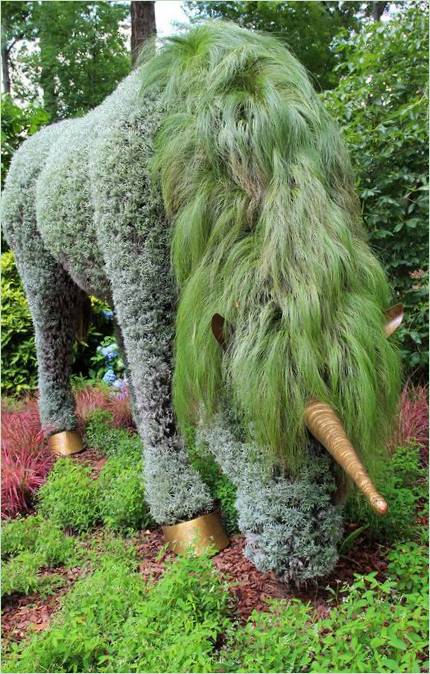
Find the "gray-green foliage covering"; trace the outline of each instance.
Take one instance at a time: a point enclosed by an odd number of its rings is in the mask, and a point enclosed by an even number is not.
[[[262,568],[273,568],[286,579],[302,580],[327,573],[336,561],[335,547],[340,535],[340,512],[329,502],[333,486],[328,461],[315,457],[304,430],[303,409],[309,395],[331,402],[344,419],[347,430],[368,460],[378,450],[396,400],[398,375],[397,356],[383,334],[383,312],[390,298],[383,272],[364,241],[347,155],[334,124],[323,110],[302,67],[274,38],[261,36],[230,25],[209,24],[177,39],[129,76],[99,107],[82,118],[51,126],[26,141],[15,155],[5,184],[3,215],[6,237],[15,254],[35,326],[42,424],[49,433],[77,427],[69,378],[74,333],[89,292],[112,304],[119,331],[118,338],[129,373],[135,419],[144,449],[145,494],[153,518],[162,525],[184,520],[214,509],[209,490],[189,461],[172,406],[172,380],[175,367],[175,411],[182,419],[202,401],[217,403],[226,383],[247,441],[241,446],[209,438],[211,449],[238,489],[239,522],[247,534],[247,554]],[[212,314],[220,310],[232,327],[229,347],[224,358],[209,329]],[[266,460],[274,451],[282,466],[273,466],[274,478],[266,480]],[[255,462],[250,464],[246,448],[259,442]],[[306,463],[296,482],[285,473]],[[171,254],[181,293],[177,318],[178,291],[171,269]],[[91,524],[89,517],[79,525],[84,529]],[[173,366],[174,337],[177,347]]]
[[[239,528],[246,536],[245,554],[260,571],[274,570],[284,581],[300,583],[313,578],[326,575],[333,567],[337,559],[337,546],[342,536],[342,519],[340,508],[332,504],[335,485],[327,457],[315,454],[312,460],[296,479],[287,478],[273,471],[272,467],[268,465],[257,446],[239,440],[227,426],[223,418],[219,417],[212,427],[202,429],[198,435],[198,440],[206,443],[225,473],[237,488],[236,504]]]
[[[147,497],[156,520],[166,524],[212,509],[212,502],[208,490],[188,463],[182,441],[176,431],[170,399],[171,379],[171,352],[174,328],[175,288],[169,269],[169,234],[159,197],[151,188],[147,167],[154,127],[158,123],[157,102],[149,96],[144,105],[139,102],[140,80],[135,72],[98,108],[86,117],[47,128],[24,144],[15,156],[7,179],[3,209],[6,236],[15,252],[18,267],[25,286],[35,327],[39,369],[40,408],[43,425],[50,432],[76,427],[69,381],[71,347],[82,300],[80,287],[112,303],[121,331],[131,373],[139,431],[144,442]]]

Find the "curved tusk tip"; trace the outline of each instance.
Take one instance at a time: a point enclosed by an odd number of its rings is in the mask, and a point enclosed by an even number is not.
[[[372,503],[373,510],[378,514],[382,516],[386,515],[388,511],[388,504],[382,497],[377,499]]]

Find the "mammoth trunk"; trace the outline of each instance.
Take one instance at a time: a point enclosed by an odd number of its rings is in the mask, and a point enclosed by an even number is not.
[[[141,69],[145,91],[158,88],[165,111],[157,138],[152,169],[161,183],[166,210],[173,223],[172,260],[180,292],[176,331],[175,406],[180,423],[188,423],[202,403],[209,417],[217,411],[222,389],[231,391],[231,405],[244,422],[249,435],[293,473],[299,471],[306,458],[309,444],[304,418],[307,401],[315,398],[331,406],[342,420],[347,435],[369,469],[383,446],[397,401],[399,381],[398,356],[384,334],[385,312],[390,303],[390,293],[382,268],[365,241],[349,160],[337,127],[323,107],[302,65],[274,38],[244,31],[236,26],[212,23],[175,38]],[[217,313],[224,317],[230,331],[223,351],[211,333],[211,319]]]

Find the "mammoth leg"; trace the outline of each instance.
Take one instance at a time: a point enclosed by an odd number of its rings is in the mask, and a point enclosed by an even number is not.
[[[56,262],[45,248],[35,225],[30,226],[27,222],[27,227],[14,248],[16,262],[27,296],[34,326],[38,366],[39,408],[43,428],[50,435],[76,429],[75,403],[70,384],[72,349],[77,327],[86,296],[75,284],[65,270]]]
[[[175,307],[173,285],[169,272],[167,243],[158,231],[150,232],[140,240],[134,231],[128,240],[125,231],[105,242],[106,267],[111,283],[116,317],[120,328],[130,374],[136,424],[143,443],[145,489],[152,516],[159,524],[172,524],[182,520],[187,520],[212,510],[213,504],[208,489],[189,463],[182,439],[176,427],[172,403],[172,353],[174,334],[174,317]]]
[[[45,247],[37,226],[36,207],[36,181],[50,147],[61,132],[61,124],[46,129],[27,140],[14,156],[7,176],[2,201],[2,224],[7,241],[15,254],[16,264],[24,285],[34,325],[39,377],[39,405],[42,424],[47,433],[54,434],[75,430],[77,424],[74,400],[69,381],[73,342],[79,316],[87,299],[83,292],[77,287],[66,272],[54,259]],[[63,444],[64,453],[76,452],[76,436],[71,451]]]
[[[342,521],[340,509],[331,503],[335,485],[330,473],[329,462],[325,456],[315,456],[311,464],[295,479],[275,475],[268,467],[258,449],[235,438],[232,428],[225,418],[220,416],[211,428],[199,430],[199,439],[205,442],[224,472],[232,481],[237,489],[236,505],[239,516],[239,528],[246,537],[245,554],[260,571],[274,571],[282,581],[298,584],[328,575],[337,561],[337,546],[342,534]]]

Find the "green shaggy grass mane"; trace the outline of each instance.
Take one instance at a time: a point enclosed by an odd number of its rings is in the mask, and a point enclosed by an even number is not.
[[[382,268],[366,244],[348,156],[337,128],[317,97],[305,70],[276,38],[244,30],[234,25],[214,22],[195,28],[185,36],[171,38],[156,57],[142,65],[143,92],[158,88],[165,111],[155,147],[154,169],[160,181],[167,213],[173,222],[172,260],[181,294],[177,319],[174,400],[177,417],[182,424],[193,421],[202,404],[209,418],[216,410],[225,390],[231,391],[231,403],[241,416],[250,435],[294,473],[308,455],[309,441],[302,417],[307,400],[313,396],[332,405],[345,423],[346,431],[368,466],[381,450],[398,398],[399,366],[397,354],[384,335],[384,310],[390,305],[390,293]],[[211,318],[216,312],[224,316],[229,327],[228,347],[224,354],[211,333]]]

